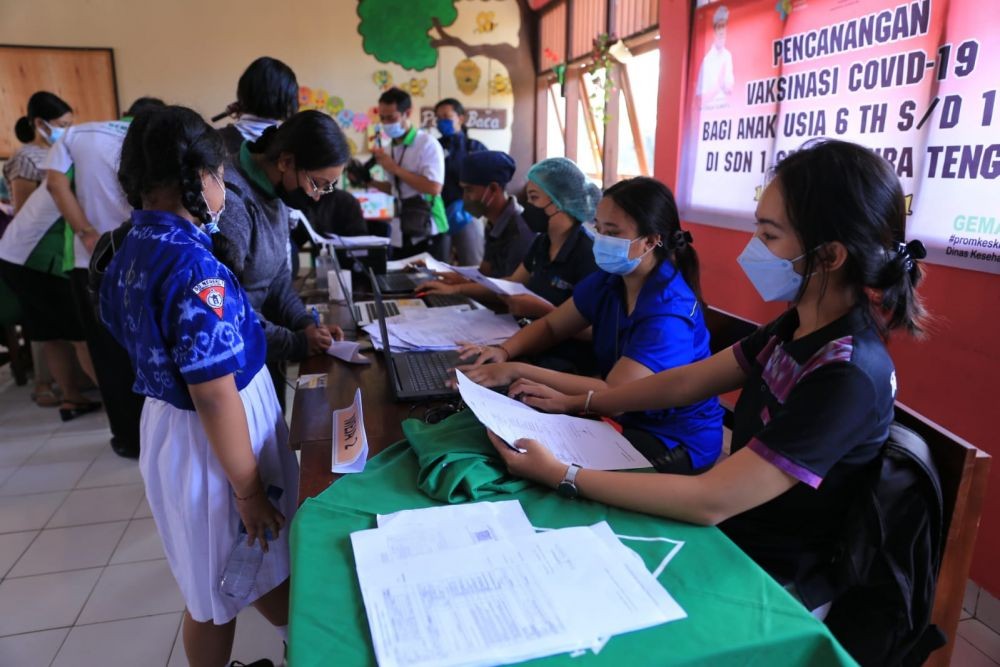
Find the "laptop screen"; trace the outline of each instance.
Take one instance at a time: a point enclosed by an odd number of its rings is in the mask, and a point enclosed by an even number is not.
[[[368,274],[371,284],[373,292],[375,309],[383,342],[383,352],[391,383],[394,392],[398,395],[398,391],[401,386],[396,371],[392,358],[390,339],[386,319],[386,315],[381,292],[374,271],[369,269]]]
[[[359,312],[355,310],[355,305],[353,301],[353,296],[350,290],[346,288],[341,271],[341,266],[336,252],[331,253],[332,261],[339,285],[343,294],[352,319],[356,327],[360,329],[361,325],[359,318]]]

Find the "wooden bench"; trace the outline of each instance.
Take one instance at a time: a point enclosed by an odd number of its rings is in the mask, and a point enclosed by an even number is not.
[[[943,495],[946,538],[937,583],[932,619],[948,636],[948,644],[931,655],[925,665],[935,667],[946,667],[950,663],[980,520],[982,514],[991,456],[985,452],[897,401],[895,407],[895,420],[919,434],[926,442],[930,449],[939,473]],[[717,352],[731,346],[756,329],[757,324],[727,312],[710,307],[706,309],[705,320],[712,337],[712,352]],[[731,427],[734,398],[727,396],[721,400],[726,411],[725,423]]]

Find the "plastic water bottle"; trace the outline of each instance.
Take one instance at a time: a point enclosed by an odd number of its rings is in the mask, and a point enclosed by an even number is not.
[[[264,553],[257,540],[248,546],[246,529],[241,520],[239,528],[237,540],[232,550],[220,579],[220,590],[224,595],[239,600],[246,599],[252,591],[259,571],[263,561]],[[272,485],[267,488],[267,496],[270,500],[277,501],[282,493],[282,489]],[[269,531],[264,535],[267,540],[273,539]]]
[[[333,258],[330,256],[328,247],[324,246],[317,257],[316,262],[316,288],[329,291],[329,271],[334,270]]]

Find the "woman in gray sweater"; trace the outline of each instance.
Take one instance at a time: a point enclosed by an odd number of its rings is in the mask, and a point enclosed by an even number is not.
[[[304,111],[294,115],[280,126],[268,128],[256,142],[243,142],[234,164],[225,170],[226,205],[213,240],[215,254],[239,279],[264,327],[267,344],[267,362],[283,405],[283,370],[285,362],[325,352],[333,338],[342,336],[339,328],[318,326],[293,288],[289,257],[289,207],[306,199],[317,200],[332,190],[350,156],[346,139],[334,119],[318,111]]]

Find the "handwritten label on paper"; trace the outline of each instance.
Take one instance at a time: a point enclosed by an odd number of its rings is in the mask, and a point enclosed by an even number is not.
[[[332,472],[337,473],[363,472],[367,460],[368,444],[364,424],[360,387],[355,394],[354,400],[351,406],[333,412],[333,451]]]

